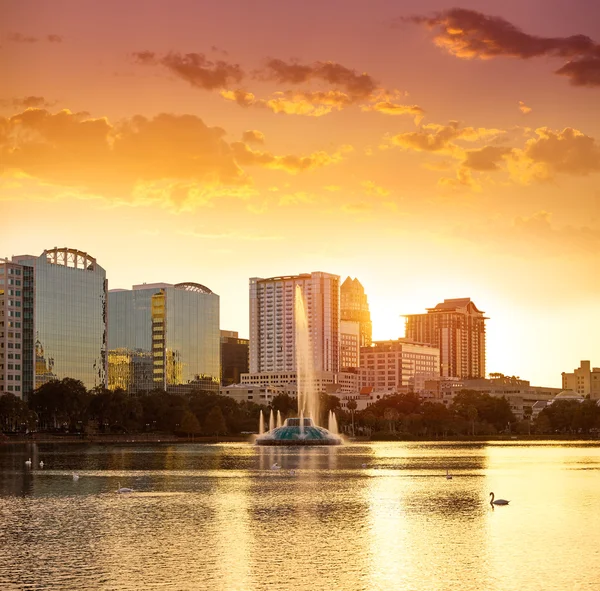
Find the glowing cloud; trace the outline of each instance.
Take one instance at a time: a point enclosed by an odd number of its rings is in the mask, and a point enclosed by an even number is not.
[[[567,76],[573,85],[588,86],[600,86],[600,45],[585,35],[575,35],[567,37],[544,37],[528,34],[501,17],[489,16],[473,10],[454,8],[434,14],[430,17],[420,16],[402,17],[399,22],[409,22],[423,25],[435,31],[434,43],[451,54],[464,59],[489,59],[503,56],[524,59],[544,56],[569,59],[568,63],[556,71],[557,74]]]

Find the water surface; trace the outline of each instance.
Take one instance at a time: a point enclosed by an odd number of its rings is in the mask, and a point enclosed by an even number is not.
[[[413,591],[598,590],[600,583],[600,514],[597,501],[600,488],[600,448],[589,444],[517,443],[484,444],[377,443],[327,448],[261,448],[246,444],[200,445],[0,445],[0,590],[132,590],[136,589],[242,591],[282,590]],[[490,491],[511,501],[509,506],[492,509],[487,500]],[[117,495],[118,485],[134,488],[134,494]],[[33,468],[26,468],[24,461],[31,456]],[[276,461],[282,469],[270,469]],[[454,478],[446,479],[446,468]]]

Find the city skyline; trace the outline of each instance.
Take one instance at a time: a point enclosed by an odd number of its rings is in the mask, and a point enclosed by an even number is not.
[[[319,5],[318,18],[304,7],[267,2],[261,10],[238,0],[231,0],[206,8],[187,2],[104,3],[92,7],[65,0],[50,5],[8,1],[0,8],[0,59],[6,79],[0,94],[0,212],[3,219],[0,253],[7,257],[66,245],[92,254],[107,271],[110,290],[143,283],[199,281],[221,296],[221,327],[248,337],[247,279],[319,271],[358,278],[368,294],[374,340],[396,339],[404,334],[404,314],[418,314],[443,299],[470,298],[490,316],[487,326],[487,371],[518,375],[536,384],[559,385],[561,372],[576,366],[581,359],[598,359],[600,277],[594,271],[600,259],[600,122],[596,116],[599,87],[594,49],[600,41],[600,23],[590,2],[576,0],[448,3],[442,0],[361,3],[333,1]]]

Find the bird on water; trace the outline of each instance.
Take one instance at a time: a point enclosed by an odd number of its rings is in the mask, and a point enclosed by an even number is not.
[[[508,505],[510,501],[502,499],[498,499],[494,500],[495,496],[493,492],[490,492],[491,499],[490,500],[490,504],[493,505]]]

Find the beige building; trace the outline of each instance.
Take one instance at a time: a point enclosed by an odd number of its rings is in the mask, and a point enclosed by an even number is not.
[[[361,347],[360,384],[360,388],[371,387],[378,391],[391,393],[414,390],[419,383],[440,375],[440,352],[438,348],[427,344],[410,342],[407,338],[387,341],[375,341],[371,347]]]
[[[358,368],[360,364],[360,324],[358,321],[346,320],[341,320],[340,325],[340,367],[342,371],[352,368]]]
[[[235,384],[221,387],[220,394],[231,398],[238,402],[251,402],[256,404],[269,405],[272,401],[280,392],[275,388],[268,386],[257,386],[238,384]]]
[[[586,361],[582,360],[579,367],[571,373],[562,372],[562,386],[564,390],[571,390],[583,396],[590,396],[590,398],[596,400],[600,399],[600,368],[592,368],[589,360]]]
[[[360,346],[370,346],[372,341],[372,324],[368,302],[363,286],[357,278],[352,279],[348,276],[341,286],[340,291],[340,313],[342,321],[351,321],[359,323],[359,330]]]
[[[440,349],[440,374],[445,377],[472,378],[483,378],[486,373],[485,363],[486,359],[485,323],[487,319],[468,297],[458,299],[448,299],[432,308],[427,309],[427,314],[406,315],[406,338],[412,341],[429,344]]]
[[[260,386],[264,387],[269,386],[274,388],[280,393],[286,393],[293,396],[297,396],[297,374],[294,370],[287,372],[266,372],[255,374],[250,373],[241,375],[241,385],[248,386]],[[358,374],[350,372],[339,372],[335,374],[331,372],[314,372],[312,386],[312,390],[318,392],[355,392],[358,388]]]

